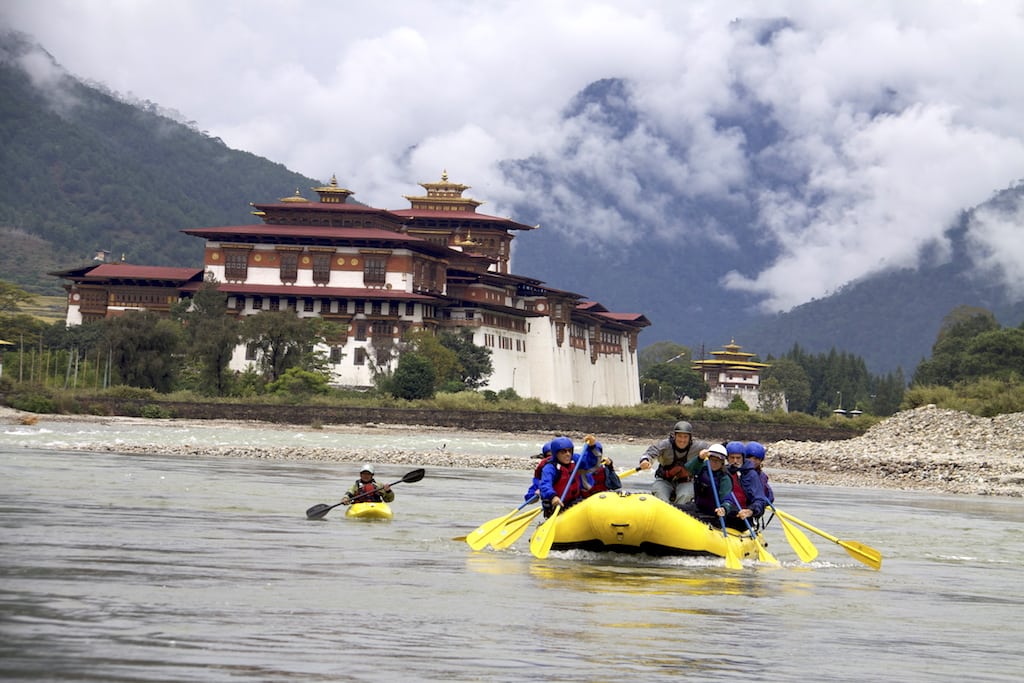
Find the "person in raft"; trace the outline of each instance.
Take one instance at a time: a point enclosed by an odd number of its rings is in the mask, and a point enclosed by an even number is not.
[[[554,439],[550,443],[553,458],[542,469],[540,478],[539,491],[545,517],[550,517],[556,507],[568,507],[582,499],[587,471],[597,467],[601,453],[589,443],[593,438],[588,438],[588,444],[580,454],[575,454],[573,441],[565,436]]]
[[[651,445],[640,458],[639,465],[640,470],[648,470],[656,460],[658,465],[651,491],[654,496],[667,502],[681,505],[692,501],[694,494],[691,474],[686,467],[686,462],[699,452],[704,452],[711,444],[702,440],[694,440],[692,436],[692,425],[686,421],[678,421],[668,437]]]
[[[354,502],[393,502],[395,495],[389,484],[379,485],[374,478],[374,468],[372,464],[366,463],[360,471],[359,479],[350,487],[340,502],[344,505],[348,505]]]
[[[724,444],[713,444],[707,450],[703,450],[688,461],[686,467],[694,477],[694,499],[686,504],[678,505],[680,509],[705,521],[713,520],[717,517],[725,517],[730,514],[735,514],[739,509],[731,497],[732,487],[732,479],[725,466],[727,454]],[[705,461],[710,462],[711,470],[710,477]],[[712,486],[717,490],[718,506]]]
[[[727,469],[732,479],[731,500],[738,504],[739,511],[727,517],[726,522],[729,527],[742,531],[747,530],[747,523],[757,526],[769,502],[764,491],[760,474],[757,472],[754,460],[746,457],[746,445],[738,441],[731,441],[725,445],[727,453]]]

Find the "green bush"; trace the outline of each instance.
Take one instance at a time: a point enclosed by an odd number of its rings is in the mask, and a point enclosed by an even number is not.
[[[52,414],[57,412],[54,400],[48,396],[43,395],[39,393],[16,395],[11,398],[9,404],[13,408],[27,412]]]
[[[141,417],[152,419],[169,419],[173,417],[172,411],[165,407],[157,404],[146,404],[140,410]]]

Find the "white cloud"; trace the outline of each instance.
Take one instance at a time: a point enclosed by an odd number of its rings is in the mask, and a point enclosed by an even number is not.
[[[1010,289],[1016,301],[1024,300],[1024,193],[1016,196],[1016,201],[1005,207],[987,207],[974,213],[968,227],[968,240],[975,248],[975,261],[981,278],[1005,283]]]
[[[775,0],[618,3],[580,0],[470,3],[454,0],[348,3],[266,0],[203,2],[196,0],[35,0],[0,5],[0,23],[31,34],[74,74],[174,110],[233,147],[250,151],[325,181],[333,174],[363,202],[394,209],[447,168],[453,180],[469,184],[487,212],[507,216],[514,202],[532,198],[535,188],[510,184],[496,166],[503,159],[541,158],[556,171],[585,178],[596,188],[616,193],[625,208],[589,204],[565,183],[553,188],[545,224],[597,242],[697,232],[728,245],[738,237],[706,220],[681,221],[669,208],[674,196],[754,207],[758,238],[776,246],[781,256],[760,273],[730,274],[728,285],[762,295],[768,308],[788,308],[880,268],[913,264],[923,246],[935,243],[958,214],[1024,175],[1024,79],[1024,15],[1016,0],[853,1]],[[623,139],[610,142],[601,122],[583,117],[564,123],[560,115],[574,94],[599,78],[626,78],[634,104],[645,114],[638,127]],[[725,116],[754,112],[768,115],[782,138],[754,157],[739,131],[719,125]],[[999,270],[1012,283],[1021,254],[1003,250]],[[986,246],[991,219],[979,220],[973,245]],[[767,175],[783,172],[799,183],[779,184]],[[567,139],[577,144],[571,158],[564,154]]]

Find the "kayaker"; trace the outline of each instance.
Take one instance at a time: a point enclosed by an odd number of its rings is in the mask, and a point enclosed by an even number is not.
[[[731,498],[732,480],[725,466],[727,454],[724,444],[713,444],[693,457],[685,465],[694,478],[694,497],[692,501],[676,506],[684,511],[702,518],[711,517],[724,517],[731,513],[737,512],[738,508]],[[716,498],[712,486],[716,487],[720,504],[716,507]],[[713,481],[709,473],[705,461],[710,462]]]
[[[747,519],[752,525],[761,518],[768,503],[761,483],[761,479],[752,461],[746,458],[746,447],[744,443],[732,440],[725,447],[727,454],[727,469],[732,481],[731,499],[739,506],[738,512],[728,515],[726,521],[729,526],[741,531],[747,531]]]
[[[656,497],[667,502],[681,505],[692,500],[694,495],[693,491],[692,476],[685,465],[696,453],[705,451],[710,445],[707,441],[693,439],[691,422],[677,421],[668,438],[651,445],[640,458],[639,465],[640,470],[648,470],[656,459],[658,465],[651,493]]]
[[[759,475],[766,499],[771,503],[774,503],[774,494],[769,482],[769,478],[766,472],[763,471],[763,462],[766,456],[766,450],[763,445],[755,441],[750,441],[745,446],[745,455],[754,466]]]
[[[374,468],[372,464],[366,462],[360,471],[358,480],[348,490],[340,502],[344,505],[348,505],[354,502],[393,502],[395,495],[388,483],[381,485],[374,480]]]
[[[598,451],[589,443],[580,454],[574,453],[574,444],[570,438],[562,436],[551,441],[552,459],[542,468],[539,486],[540,495],[545,517],[549,517],[553,512],[555,507],[568,507],[582,499],[585,472],[597,466],[599,459]]]

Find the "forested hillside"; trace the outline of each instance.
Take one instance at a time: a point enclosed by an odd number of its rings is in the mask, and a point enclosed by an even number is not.
[[[248,203],[290,195],[299,189],[308,195],[308,188],[322,182],[291,172],[283,166],[245,152],[230,149],[218,139],[203,134],[190,125],[168,118],[154,103],[128,103],[103,90],[77,81],[52,62],[42,69],[36,59],[27,71],[23,58],[36,50],[23,36],[0,36],[0,235],[6,247],[0,251],[0,271],[5,279],[36,293],[60,293],[60,282],[46,272],[88,263],[98,250],[110,250],[112,258],[148,265],[201,266],[202,241],[179,233],[184,228],[255,222]]]

